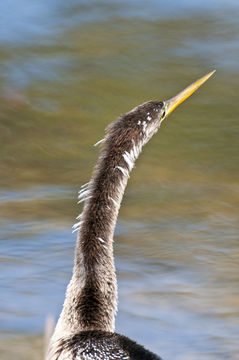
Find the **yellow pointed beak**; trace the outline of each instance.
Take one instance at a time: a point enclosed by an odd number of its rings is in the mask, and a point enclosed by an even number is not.
[[[214,70],[196,81],[190,85],[174,97],[164,102],[165,103],[166,113],[165,117],[169,115],[174,109],[184,101],[191,95],[205,82],[214,74],[216,70]]]

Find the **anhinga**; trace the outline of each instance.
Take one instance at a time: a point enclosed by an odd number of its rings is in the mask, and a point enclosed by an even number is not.
[[[152,353],[128,338],[114,332],[115,326],[115,315],[117,308],[117,288],[113,252],[113,238],[115,226],[122,198],[131,171],[143,147],[158,130],[163,120],[181,103],[208,79],[214,72],[214,70],[189,86],[170,100],[164,101],[149,101],[138,106],[109,125],[106,135],[102,142],[101,152],[91,180],[87,185],[82,187],[79,196],[79,201],[85,201],[83,211],[74,229],[79,231],[75,251],[75,261],[72,278],[67,288],[66,296],[62,311],[50,343],[47,360],[126,360],[161,359],[157,355]]]

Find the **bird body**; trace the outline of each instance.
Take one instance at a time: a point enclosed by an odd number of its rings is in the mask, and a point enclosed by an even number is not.
[[[101,153],[90,182],[80,190],[79,202],[85,200],[83,211],[74,229],[79,230],[75,252],[75,260],[72,278],[68,286],[62,312],[59,319],[49,347],[47,360],[138,360],[155,360],[161,358],[126,337],[115,333],[115,316],[117,309],[117,284],[115,272],[113,252],[113,235],[121,202],[130,173],[143,147],[158,130],[163,120],[174,108],[194,91],[211,76],[212,72],[196,82],[172,99],[167,101],[149,101],[138,106],[112,123],[107,129],[106,135],[102,142]]]
[[[54,355],[54,359],[63,360],[118,360],[162,360],[159,356],[147,350],[142,346],[131,340],[125,336],[116,333],[93,330],[95,331],[83,331],[78,333],[71,337],[66,338],[59,343],[59,351],[56,351]]]

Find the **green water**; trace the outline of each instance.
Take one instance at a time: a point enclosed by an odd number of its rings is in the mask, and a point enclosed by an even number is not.
[[[71,232],[71,227],[81,209],[76,203],[77,192],[81,184],[87,182],[98,155],[98,149],[91,146],[104,136],[104,129],[112,120],[140,103],[153,99],[166,100],[203,75],[216,68],[216,74],[164,122],[159,132],[144,149],[131,176],[120,212],[115,239],[115,252],[119,283],[119,311],[116,323],[118,331],[140,342],[166,359],[238,360],[239,346],[239,214],[238,155],[239,119],[238,101],[239,59],[239,7],[237,1],[209,1],[157,2],[70,1],[67,5],[63,2],[30,2],[23,0],[20,5],[15,1],[0,5],[3,21],[0,27],[0,219],[1,258],[0,349],[2,359],[42,359],[42,336],[46,317],[49,313],[58,316],[64,297],[65,287],[71,275],[75,237]]]

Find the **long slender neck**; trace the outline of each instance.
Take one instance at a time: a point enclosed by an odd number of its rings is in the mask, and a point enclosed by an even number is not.
[[[97,164],[92,178],[87,189],[82,192],[80,196],[87,195],[81,217],[80,226],[75,253],[75,262],[72,279],[68,287],[64,307],[56,328],[56,332],[68,334],[76,331],[98,329],[96,330],[114,331],[114,323],[115,313],[117,309],[117,286],[114,263],[113,252],[113,235],[120,205],[130,172],[141,150],[142,146],[136,147],[131,139],[120,143],[109,134],[106,138],[104,146]]]

